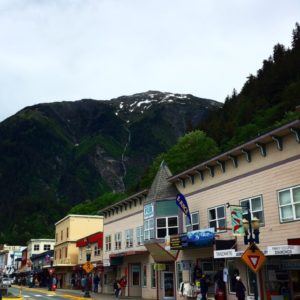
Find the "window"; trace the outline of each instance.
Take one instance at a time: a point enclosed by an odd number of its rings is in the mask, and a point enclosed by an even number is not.
[[[61,240],[63,240],[63,231],[61,231]]]
[[[236,260],[229,260],[227,261],[228,273],[228,281],[229,291],[230,293],[234,293],[236,292],[235,288],[236,282],[236,276],[240,275],[238,267],[238,261]]]
[[[136,237],[137,245],[143,245],[143,236],[144,238],[143,226],[139,226],[141,227],[137,227],[136,230]]]
[[[291,221],[300,220],[300,186],[296,186],[296,187],[286,189],[278,192],[278,199],[280,214],[280,221],[283,222],[287,222]]]
[[[155,219],[151,218],[144,221],[144,239],[147,240],[154,238],[154,220]]]
[[[116,233],[115,234],[115,250],[119,250],[121,249],[122,241],[122,233],[120,232]]]
[[[143,265],[143,287],[147,287],[147,265]]]
[[[157,238],[164,238],[167,236],[178,234],[178,218],[177,216],[174,216],[170,217],[158,218],[156,219],[157,233]]]
[[[185,215],[186,223],[186,230],[187,232],[195,230],[199,230],[200,229],[199,222],[199,213],[197,212],[193,212],[195,213],[191,213],[191,222],[190,219],[186,216]]]
[[[154,269],[154,264],[151,264],[151,288],[156,288],[156,271]]]
[[[69,236],[69,228],[67,226],[66,233],[66,238],[70,237]]]
[[[95,245],[94,248],[94,256],[100,256],[101,250],[98,245]]]
[[[59,250],[59,259],[63,258],[62,257],[62,252],[60,248]]]
[[[45,252],[46,251],[47,251],[51,249],[51,245],[47,244],[44,244],[43,248]]]
[[[140,265],[132,265],[131,267],[132,275],[131,273],[132,282],[132,286],[140,286]]]
[[[57,253],[55,249],[54,253],[54,257],[55,261],[57,257],[56,255]]]
[[[181,262],[177,262],[176,265],[176,270],[177,276],[176,274],[177,284],[177,288],[179,289],[181,281],[182,283],[183,281],[183,277],[182,266]]]
[[[125,231],[125,236],[126,248],[130,248],[133,247],[133,229],[128,229],[126,230]]]
[[[79,259],[82,260],[83,249],[81,247],[79,250]]]
[[[66,246],[65,248],[65,258],[67,258],[68,252],[68,248]]]
[[[212,208],[208,210],[208,214],[209,226],[211,228],[215,227],[215,231],[221,231],[223,227],[224,228],[226,227],[225,208],[224,206],[220,206],[218,207]]]
[[[105,251],[111,251],[111,235],[107,235],[106,237],[105,235]]]
[[[256,275],[248,266],[247,268],[247,274],[248,286],[248,290],[250,295],[254,295],[254,290],[253,281],[254,283],[256,279]]]
[[[55,237],[57,243],[58,239],[58,233],[56,233],[56,239]]]
[[[38,244],[34,244],[34,251],[39,251],[40,247],[40,245]]]
[[[243,206],[243,218],[246,218],[247,220],[247,216],[248,212],[246,207],[245,209],[244,206],[247,207],[249,203],[249,205],[251,216],[251,218],[255,217],[259,219],[261,225],[264,224],[264,216],[263,211],[262,198],[261,196],[257,196],[252,198],[246,199],[240,201],[240,205]]]

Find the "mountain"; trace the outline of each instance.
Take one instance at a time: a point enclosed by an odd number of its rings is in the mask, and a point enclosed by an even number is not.
[[[40,104],[25,108],[13,116],[0,123],[0,219],[0,242],[23,243],[30,238],[53,236],[53,224],[67,213],[72,206],[88,199],[92,199],[106,192],[112,191],[123,192],[134,188],[138,183],[140,178],[158,154],[165,151],[176,143],[178,139],[202,121],[211,110],[218,109],[223,105],[213,100],[197,98],[191,95],[164,93],[155,90],[130,96],[123,96],[109,101],[86,99],[73,102],[61,102]]]

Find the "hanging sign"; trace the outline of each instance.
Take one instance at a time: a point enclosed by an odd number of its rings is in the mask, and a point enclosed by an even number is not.
[[[244,236],[245,232],[244,233],[243,218],[243,209],[240,207],[231,207],[231,212],[232,230],[233,236]]]
[[[179,207],[185,215],[189,218],[190,222],[192,222],[191,220],[191,216],[189,210],[187,202],[183,194],[179,193],[178,195],[177,193],[176,202],[177,206],[179,206]]]

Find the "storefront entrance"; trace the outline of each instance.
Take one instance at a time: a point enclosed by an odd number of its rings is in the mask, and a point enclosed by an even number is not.
[[[174,277],[174,273],[172,272],[162,272],[163,290],[163,299],[175,299],[175,292]]]

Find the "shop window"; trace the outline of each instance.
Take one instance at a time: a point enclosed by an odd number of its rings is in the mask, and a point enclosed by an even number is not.
[[[177,288],[179,289],[181,281],[182,283],[183,281],[183,277],[182,266],[181,262],[177,262],[176,265],[176,270]]]
[[[143,287],[147,287],[147,265],[145,265],[147,264],[143,265]]]
[[[144,237],[144,233],[143,226],[139,226],[141,227],[137,227],[136,230],[136,237],[137,245],[143,245]]]
[[[108,252],[106,251],[111,251],[111,235],[107,235],[106,237],[105,235],[105,251]]]
[[[140,286],[140,265],[131,265],[131,271],[132,275],[131,273],[132,282],[132,286],[136,286],[134,287]]]
[[[239,269],[237,267],[237,262],[234,260],[229,260],[227,261],[228,273],[228,281],[227,279],[228,284],[228,288],[230,293],[234,293],[236,292],[235,288],[236,282],[236,276],[240,275]]]
[[[154,269],[154,264],[151,264],[151,288],[156,288],[156,271]]]
[[[191,213],[191,222],[190,219],[186,216],[185,215],[186,226],[186,230],[187,232],[195,230],[199,230],[200,229],[199,222],[200,224],[199,219],[199,212],[193,212],[195,213]]]
[[[251,218],[255,217],[259,219],[260,221],[260,225],[264,225],[264,217],[263,208],[262,197],[260,196],[256,196],[258,197],[254,197],[246,199],[240,201],[240,205],[243,206],[243,218],[246,218],[247,220],[248,211],[246,207],[249,205],[251,216]]]
[[[177,216],[173,216],[171,217],[157,218],[156,221],[156,226],[157,230],[156,234],[157,238],[164,238],[167,236],[178,234],[178,218]]]
[[[151,218],[144,221],[144,239],[146,240],[153,239],[154,237],[154,220],[155,219]]]
[[[115,250],[120,250],[122,245],[122,234],[121,232],[117,232],[116,234],[115,232]]]
[[[225,206],[224,205],[222,206],[220,206],[212,208],[211,207],[208,211],[209,228],[215,228],[215,232],[222,231],[224,227],[225,229],[226,227]]]
[[[126,248],[130,248],[133,247],[133,229],[128,229],[126,230],[125,231],[125,236]]]
[[[300,220],[300,186],[296,186],[296,187],[289,188],[278,192],[278,200],[280,215],[280,221],[283,222],[287,222],[291,221]]]

